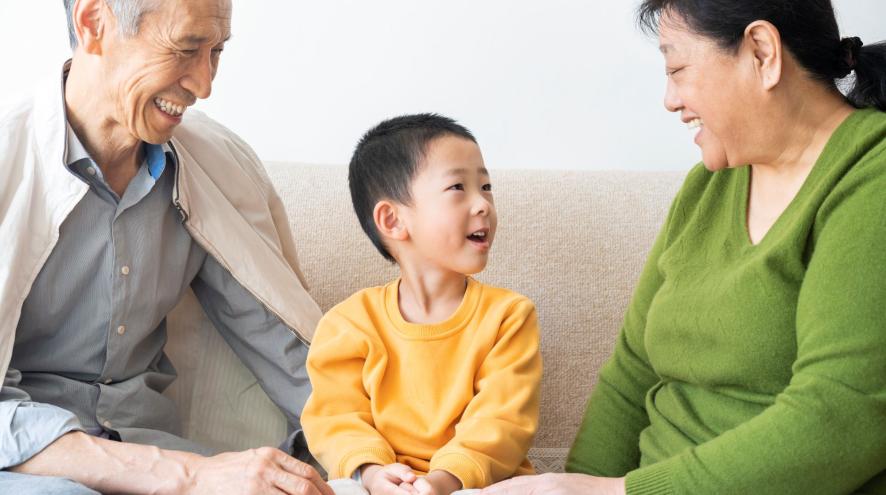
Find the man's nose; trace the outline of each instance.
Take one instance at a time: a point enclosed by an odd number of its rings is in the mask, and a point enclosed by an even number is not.
[[[207,49],[201,49],[198,57],[192,61],[190,68],[181,83],[182,87],[198,98],[205,99],[210,96],[212,88],[212,83],[215,73],[215,69],[211,50]]]

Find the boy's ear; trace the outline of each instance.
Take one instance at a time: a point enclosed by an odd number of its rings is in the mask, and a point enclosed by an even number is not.
[[[399,215],[399,209],[397,204],[387,200],[381,200],[376,205],[373,212],[373,216],[376,227],[382,237],[400,241],[406,240],[409,236],[408,232],[402,220]]]

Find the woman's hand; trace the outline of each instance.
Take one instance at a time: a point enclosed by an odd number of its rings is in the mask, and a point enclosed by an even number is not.
[[[503,481],[490,486],[481,491],[479,495],[626,495],[624,478],[604,478],[581,474],[565,473],[548,473],[543,475],[522,476]]]

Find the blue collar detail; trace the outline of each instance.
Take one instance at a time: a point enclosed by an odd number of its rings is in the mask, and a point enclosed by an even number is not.
[[[145,143],[146,159],[149,173],[154,180],[159,179],[166,167],[166,156],[162,146],[153,144]]]

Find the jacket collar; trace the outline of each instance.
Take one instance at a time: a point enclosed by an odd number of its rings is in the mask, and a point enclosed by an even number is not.
[[[64,65],[59,77],[46,80],[38,90],[38,96],[34,104],[34,130],[37,141],[40,145],[37,152],[39,157],[37,165],[47,177],[58,178],[66,177],[70,179],[72,184],[79,182],[66,170],[65,161],[67,141],[66,136],[67,123],[64,96],[64,78],[70,67],[71,60],[67,60]]]

